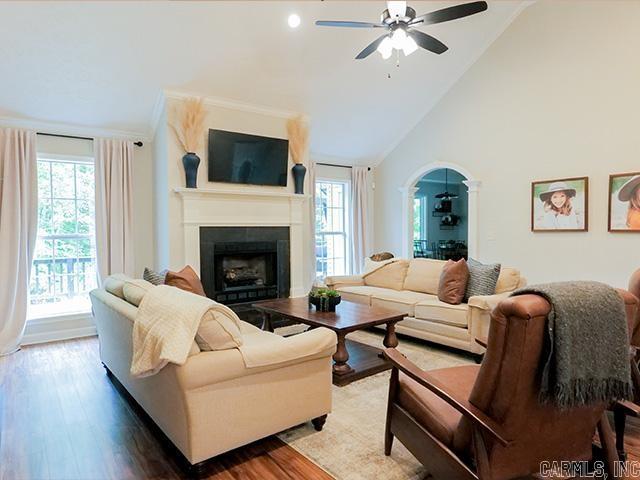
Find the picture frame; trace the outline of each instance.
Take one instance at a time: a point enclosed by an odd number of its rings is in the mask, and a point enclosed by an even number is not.
[[[633,172],[629,173],[611,174],[609,177],[608,200],[608,231],[611,233],[640,233],[640,172]]]
[[[532,182],[531,191],[531,232],[587,232],[589,216],[589,178],[585,176],[538,181]]]

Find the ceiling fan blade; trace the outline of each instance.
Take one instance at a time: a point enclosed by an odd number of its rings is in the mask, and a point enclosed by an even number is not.
[[[359,28],[382,28],[386,25],[367,22],[341,21],[317,21],[314,23],[318,26],[340,27]]]
[[[355,58],[359,60],[367,57],[375,51],[383,40],[389,35],[385,34],[380,37],[370,44],[358,54]]]
[[[486,1],[478,1],[474,2],[450,7],[422,15],[417,17],[410,22],[410,25],[415,25],[419,23],[425,25],[441,23],[461,18],[482,12],[488,10],[488,5]]]
[[[437,54],[441,54],[448,50],[447,46],[435,38],[429,35],[417,30],[412,30],[407,33],[419,46],[432,52]]]

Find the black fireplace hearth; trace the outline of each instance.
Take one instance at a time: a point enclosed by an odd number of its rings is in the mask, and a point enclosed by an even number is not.
[[[229,305],[244,304],[266,299],[288,297],[290,288],[290,251],[288,227],[201,227],[200,232],[201,278],[206,295],[218,302]]]

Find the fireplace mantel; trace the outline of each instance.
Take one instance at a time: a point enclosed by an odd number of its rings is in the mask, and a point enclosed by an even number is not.
[[[251,189],[236,189],[214,188],[188,188],[181,187],[177,188],[174,188],[174,192],[183,197],[190,197],[203,196],[207,197],[218,196],[232,196],[255,197],[268,197],[289,198],[301,201],[307,200],[310,196],[306,195],[296,194],[284,191],[275,191],[249,188]]]
[[[299,195],[284,191],[275,191],[253,186],[240,189],[226,188],[200,188],[194,189],[174,188],[172,192],[181,198],[182,209],[183,251],[184,264],[192,265],[200,274],[200,227],[215,226],[241,227],[246,226],[290,226],[291,261],[291,296],[302,296],[306,290],[304,279],[305,253],[307,242],[306,225],[309,217],[308,206],[309,195]]]

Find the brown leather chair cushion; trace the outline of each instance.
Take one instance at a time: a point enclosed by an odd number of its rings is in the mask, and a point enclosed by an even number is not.
[[[397,403],[415,418],[419,423],[439,440],[451,447],[460,443],[454,440],[461,414],[443,400],[407,376],[401,373],[399,377],[399,385]],[[428,371],[429,375],[442,384],[457,397],[464,399],[468,399],[479,369],[479,365],[467,365],[463,366]]]
[[[465,260],[462,259],[458,261],[449,260],[444,266],[440,276],[438,287],[438,299],[443,302],[450,304],[457,305],[463,301],[469,278],[469,269]]]
[[[204,296],[206,296],[201,282],[195,271],[188,265],[178,272],[168,271],[165,277],[165,284],[179,288],[189,292]]]

